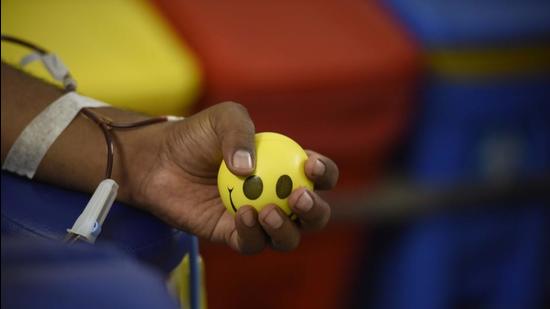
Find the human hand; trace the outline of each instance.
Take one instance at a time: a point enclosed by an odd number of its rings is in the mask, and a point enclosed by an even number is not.
[[[298,221],[292,221],[275,205],[267,205],[258,213],[253,207],[247,206],[240,207],[235,217],[227,211],[220,198],[217,186],[217,174],[222,158],[234,174],[244,176],[252,174],[255,166],[254,141],[255,128],[245,108],[236,103],[221,103],[181,121],[164,124],[153,130],[148,138],[138,149],[131,170],[140,171],[129,178],[135,180],[129,183],[130,196],[133,203],[142,207],[173,226],[214,242],[224,242],[232,248],[244,254],[253,254],[261,251],[269,245],[276,250],[285,251],[296,249],[300,240],[301,230],[314,230],[323,228],[330,219],[330,206],[319,195],[304,188],[296,189],[289,197],[289,206],[298,217]],[[313,151],[306,151],[309,157],[305,164],[305,173],[314,183],[316,189],[324,190],[333,188],[338,178],[338,168],[332,160]]]
[[[289,205],[300,220],[293,222],[274,205],[266,205],[259,214],[253,207],[241,206],[235,217],[228,212],[223,205],[217,189],[217,173],[223,157],[233,174],[245,176],[254,172],[254,126],[245,109],[236,103],[223,103],[203,111],[183,121],[158,124],[134,130],[114,130],[115,153],[112,177],[119,184],[118,199],[149,211],[173,226],[216,242],[224,242],[239,252],[250,254],[258,252],[268,246],[278,250],[290,250],[298,247],[301,230],[319,229],[325,226],[330,216],[330,206],[316,194],[300,187],[289,195]],[[93,192],[104,175],[106,151],[104,137],[94,122],[79,114],[57,139],[41,162],[36,174],[37,179],[68,188],[85,192]],[[60,90],[2,63],[2,161],[18,135],[34,117],[62,94]],[[331,189],[337,181],[338,169],[332,160],[309,150],[304,172],[314,182],[317,189]],[[123,123],[145,120],[145,116],[111,107],[93,109],[99,115]]]

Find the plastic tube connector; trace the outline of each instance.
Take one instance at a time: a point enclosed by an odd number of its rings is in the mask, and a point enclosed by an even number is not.
[[[57,55],[51,53],[43,54],[36,52],[26,56],[20,61],[20,65],[23,67],[34,61],[39,60],[41,61],[48,72],[55,80],[62,82],[65,88],[69,88],[72,90],[76,89],[77,85],[76,81],[72,77],[67,67],[61,60]]]
[[[100,183],[86,206],[81,214],[77,219],[71,229],[66,230],[70,233],[78,235],[90,243],[94,243],[101,232],[103,222],[104,222],[116,198],[119,185],[113,179],[105,179]]]

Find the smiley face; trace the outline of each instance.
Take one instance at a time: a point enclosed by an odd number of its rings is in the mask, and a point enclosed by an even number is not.
[[[286,215],[293,215],[288,205],[288,197],[294,189],[301,187],[313,190],[313,183],[305,176],[304,167],[307,155],[299,145],[291,139],[278,133],[266,132],[256,134],[255,138],[256,146],[256,167],[252,175],[245,177],[237,176],[231,173],[223,161],[218,172],[218,188],[220,196],[225,206],[234,215],[242,205],[250,205],[259,211],[268,204],[276,204]]]

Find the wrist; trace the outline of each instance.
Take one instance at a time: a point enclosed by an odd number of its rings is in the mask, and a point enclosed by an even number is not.
[[[119,185],[118,196],[118,200],[137,206],[144,206],[144,200],[142,192],[143,188],[143,181],[153,168],[158,159],[159,153],[168,123],[158,123],[141,127],[128,129],[118,129],[112,130],[114,149],[114,156],[112,177]],[[145,120],[149,117],[131,112],[110,108],[106,108],[97,111],[102,115],[120,123],[127,123]]]

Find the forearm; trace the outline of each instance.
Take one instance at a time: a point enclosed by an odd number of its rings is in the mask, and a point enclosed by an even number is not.
[[[100,128],[91,120],[79,114],[55,141],[40,164],[35,177],[41,180],[81,191],[92,192],[103,178],[106,165],[106,144]],[[30,121],[52,102],[62,95],[61,90],[30,76],[2,63],[1,104],[2,123],[1,128],[1,156],[3,162],[11,146]],[[153,137],[164,125],[160,124],[133,130],[121,130],[113,131],[115,150],[115,157],[112,177],[120,184],[119,199],[125,201],[132,202],[131,189],[140,177],[141,167],[139,162],[152,160],[146,156],[155,156],[154,150],[158,148],[153,144],[159,141]],[[113,108],[100,108],[94,109],[97,113],[121,122],[138,121],[147,117],[134,113],[120,110]]]

